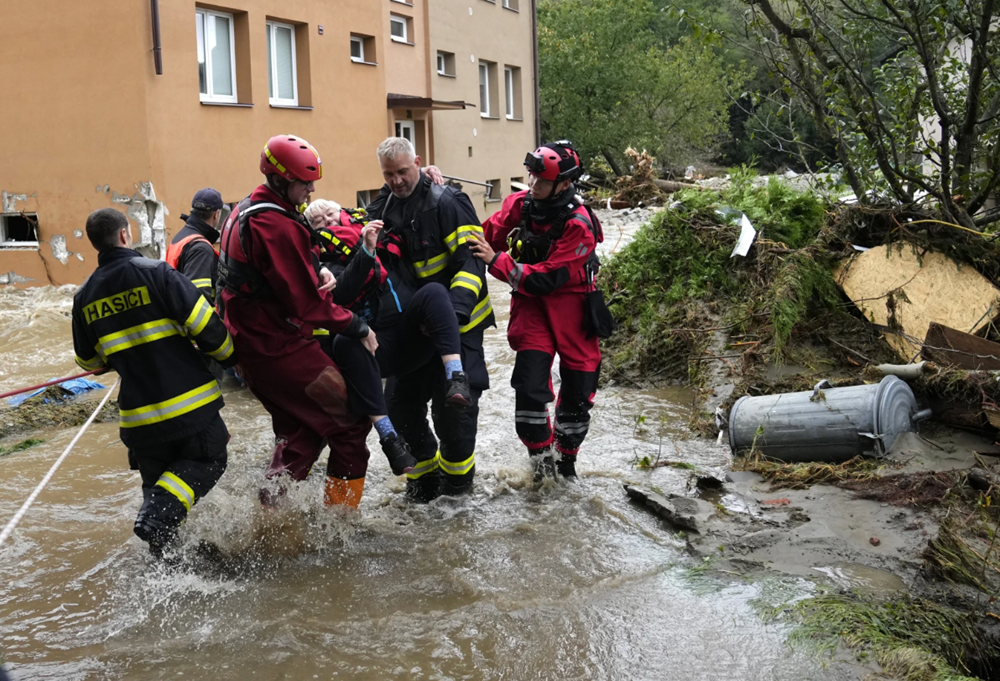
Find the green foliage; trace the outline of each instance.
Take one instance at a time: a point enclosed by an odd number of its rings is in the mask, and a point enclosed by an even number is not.
[[[540,105],[545,138],[571,138],[586,160],[604,152],[619,160],[626,147],[649,148],[662,162],[678,159],[691,149],[711,149],[725,136],[728,126],[728,90],[739,88],[748,75],[741,70],[727,67],[708,45],[687,38],[670,45],[661,44],[654,29],[660,19],[651,0],[542,0],[538,7],[539,30]]]
[[[0,446],[0,456],[22,451],[31,447],[35,446],[44,442],[46,440],[34,438],[29,438],[9,447]]]
[[[926,601],[905,596],[888,600],[878,600],[845,595],[823,595],[797,603],[790,612],[803,626],[791,635],[793,640],[811,641],[833,651],[841,639],[861,656],[871,654],[889,675],[908,681],[974,681],[965,665],[969,655],[980,643],[976,638],[976,626],[970,615]]]

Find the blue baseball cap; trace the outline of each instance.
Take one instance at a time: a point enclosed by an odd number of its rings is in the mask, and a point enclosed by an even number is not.
[[[193,210],[212,211],[220,210],[223,206],[223,201],[221,195],[217,190],[210,188],[205,188],[198,191],[193,198],[191,206]]]

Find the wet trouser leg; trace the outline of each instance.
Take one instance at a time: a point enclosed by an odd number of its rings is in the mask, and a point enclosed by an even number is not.
[[[402,324],[408,336],[411,330],[418,333],[424,332],[430,339],[439,356],[461,353],[461,341],[458,321],[450,293],[441,283],[430,283],[424,285],[414,294],[402,316]]]
[[[359,340],[338,335],[333,338],[332,357],[346,380],[350,412],[362,416],[386,415],[387,411],[379,366],[374,355],[367,350]]]
[[[370,454],[364,442],[371,427],[370,420],[348,412],[346,383],[330,358],[324,354],[318,343],[311,341],[297,351],[281,357],[269,358],[263,357],[256,361],[242,360],[239,369],[249,387],[272,417],[272,424],[277,442],[267,474],[268,479],[288,475],[295,480],[305,480],[326,442],[331,444],[326,476],[351,483],[351,498],[344,502],[354,506],[359,500]]]
[[[418,462],[414,470],[407,474],[407,496],[415,501],[428,502],[440,495],[440,479],[438,443],[427,421],[427,404],[433,394],[436,383],[433,376],[439,374],[433,361],[428,361],[414,371],[398,376],[391,377],[386,384],[386,391],[388,414],[396,429],[409,444],[411,452]]]
[[[227,463],[227,445],[229,434],[221,417],[217,414],[205,428],[195,434],[154,446],[134,448],[130,451],[130,458],[135,460],[141,475],[144,500],[135,520],[134,533],[149,544],[150,551],[158,557],[174,541],[178,530],[191,508],[213,488],[225,470]]]
[[[528,448],[529,454],[533,455],[550,446],[553,441],[553,432],[547,406],[554,399],[551,380],[552,355],[538,350],[525,350],[517,353],[511,379],[511,385],[515,391],[515,430],[522,443]]]
[[[442,476],[442,494],[457,495],[471,491],[475,474],[475,449],[479,411],[478,402],[482,392],[490,386],[482,348],[484,328],[480,327],[461,334],[461,355],[464,369],[469,379],[471,404],[466,410],[449,409],[444,402],[447,392],[447,381],[438,363],[435,367],[435,387],[432,411],[436,432],[441,442],[440,468]]]
[[[561,385],[555,411],[555,436],[557,448],[563,456],[575,457],[589,430],[590,418],[590,411],[593,406],[599,378],[600,366],[594,371],[579,371],[560,365]]]

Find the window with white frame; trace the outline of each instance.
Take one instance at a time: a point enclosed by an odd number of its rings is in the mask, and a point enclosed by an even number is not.
[[[0,214],[0,248],[13,249],[39,249],[37,229],[37,214],[14,213],[12,214]]]
[[[489,65],[485,62],[479,62],[479,69],[480,108],[481,116],[486,117],[490,116],[489,77]]]
[[[515,11],[519,11],[519,0],[503,0],[502,6],[505,8],[510,9]]]
[[[273,22],[267,22],[267,48],[269,68],[268,74],[269,82],[269,103],[276,106],[298,106],[295,40],[295,26]]]
[[[350,40],[351,56],[352,61],[359,62],[365,62],[364,38],[353,35]]]
[[[509,120],[514,118],[514,73],[512,67],[505,67],[505,106],[506,116]]]
[[[454,77],[455,75],[455,57],[454,53],[442,51],[437,51],[437,73],[440,75]]]
[[[198,8],[196,12],[196,29],[200,95],[201,101],[237,103],[234,22],[233,15]]]
[[[390,15],[390,28],[391,40],[395,42],[409,43],[408,18],[395,15]]]

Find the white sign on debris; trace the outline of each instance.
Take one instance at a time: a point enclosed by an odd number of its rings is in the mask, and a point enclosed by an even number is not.
[[[741,218],[740,222],[741,226],[741,232],[738,241],[731,254],[731,258],[737,255],[744,257],[748,254],[750,248],[756,238],[757,232],[745,214]]]

